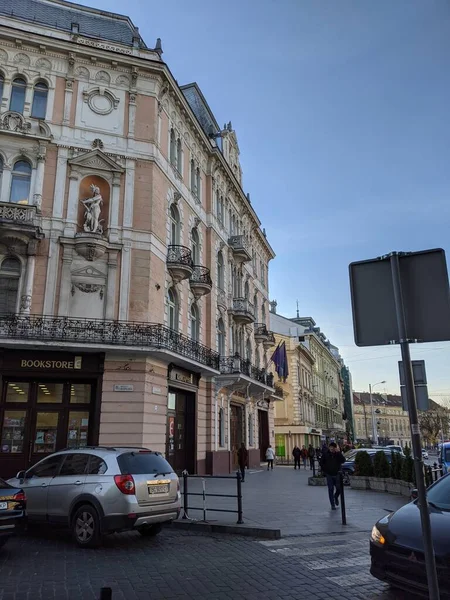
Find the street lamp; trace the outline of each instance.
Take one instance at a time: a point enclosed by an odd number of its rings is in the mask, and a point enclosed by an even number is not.
[[[378,445],[378,435],[373,404],[372,390],[375,386],[379,385],[384,384],[387,382],[383,380],[383,381],[373,384],[369,384],[370,404],[371,408],[372,426],[372,438],[375,445]]]

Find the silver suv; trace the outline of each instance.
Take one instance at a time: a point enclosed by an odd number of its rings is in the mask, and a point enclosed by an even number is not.
[[[19,472],[9,483],[23,489],[27,497],[28,522],[41,522],[70,527],[76,542],[83,547],[94,547],[99,545],[103,534],[136,529],[142,536],[154,536],[160,532],[162,523],[177,519],[180,511],[180,488],[178,478],[169,464],[161,454],[147,449],[118,447],[85,447],[57,452],[45,458],[28,470]]]

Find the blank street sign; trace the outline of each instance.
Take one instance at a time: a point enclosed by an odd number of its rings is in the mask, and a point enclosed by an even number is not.
[[[450,340],[450,299],[448,277],[445,255],[443,249],[436,249],[399,255],[399,263],[407,330],[407,338],[412,341],[429,342]],[[349,265],[355,342],[357,346],[377,346],[399,341],[390,259],[386,257],[353,263]]]

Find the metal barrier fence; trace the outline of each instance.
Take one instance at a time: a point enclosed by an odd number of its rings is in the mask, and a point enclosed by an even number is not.
[[[227,513],[237,513],[238,517],[237,524],[243,524],[242,483],[241,476],[238,471],[235,476],[191,475],[183,472],[183,510],[184,512],[183,519],[189,519],[188,512],[190,510],[203,511],[203,520],[206,521],[207,511]],[[206,482],[213,479],[232,480],[236,481],[236,494],[228,494],[206,493]],[[206,497],[229,498],[235,498],[237,501],[237,510],[218,508],[212,508],[206,507]],[[188,483],[188,479],[198,479],[202,480],[202,492],[189,492]],[[197,507],[189,506],[189,496],[195,496],[203,498],[203,507]]]
[[[433,466],[429,465],[424,465],[424,475],[425,483],[426,487],[428,487],[438,480],[438,479],[444,475],[443,469],[435,462]]]

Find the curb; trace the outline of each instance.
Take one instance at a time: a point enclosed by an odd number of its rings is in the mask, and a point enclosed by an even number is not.
[[[277,529],[261,527],[249,525],[238,525],[215,523],[210,523],[186,520],[177,520],[172,522],[171,527],[182,530],[187,530],[204,533],[217,533],[238,535],[264,539],[281,539],[281,530]]]

